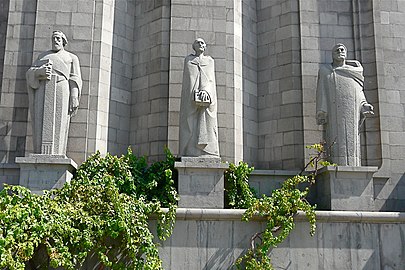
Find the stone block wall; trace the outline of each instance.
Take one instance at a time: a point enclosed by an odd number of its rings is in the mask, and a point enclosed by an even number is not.
[[[395,209],[403,211],[405,208],[405,176],[404,172],[405,158],[405,83],[403,74],[405,70],[404,58],[405,42],[404,29],[405,31],[405,3],[402,1],[391,1],[375,1],[374,6],[373,15],[376,39],[375,48],[376,57],[378,62],[377,69],[377,75],[380,125],[382,156],[382,164],[379,171],[376,175],[377,178],[375,192],[376,201],[375,202],[377,208],[382,210]]]
[[[258,111],[259,133],[258,167],[262,168],[283,169],[295,169],[303,166],[303,159],[302,104],[301,82],[299,24],[298,1],[291,1],[279,0],[275,1],[257,0],[258,12],[258,23],[257,27],[258,39]]]
[[[0,113],[1,117],[0,128],[1,132],[0,149],[0,161],[3,163],[13,163],[16,156],[23,156],[25,151],[27,131],[28,111],[28,98],[26,90],[25,73],[32,63],[35,25],[37,4],[35,1],[21,0],[9,0],[9,8],[7,29],[5,41],[3,68],[1,82]]]
[[[361,145],[362,165],[367,166],[381,166],[382,162],[381,131],[380,133],[380,108],[377,72],[379,63],[377,58],[375,36],[376,31],[375,18],[377,11],[374,4],[369,1],[363,0],[356,3],[353,2],[353,21],[354,43],[354,58],[360,60],[364,68],[365,83],[364,84],[364,92],[368,101],[374,106],[375,115],[368,118],[365,122],[360,134],[361,138]]]
[[[2,64],[4,60],[5,47],[7,30],[8,17],[9,9],[9,0],[5,0],[0,3],[0,64],[0,78],[2,78],[3,71],[3,67],[4,68]],[[0,84],[0,94],[1,92],[1,82]]]
[[[108,131],[107,138],[108,142],[107,151],[113,154],[119,155],[126,152],[129,145],[131,118],[133,61],[135,16],[135,2],[128,0],[115,1],[114,14],[113,39],[112,43],[111,82],[109,106]]]
[[[243,79],[242,83],[243,95],[243,160],[250,164],[255,165],[257,161],[258,143],[258,133],[257,110],[258,106],[257,87],[257,17],[256,0],[243,0],[242,4],[242,67]]]
[[[170,52],[169,45],[170,13],[171,15],[170,1],[136,1],[135,10],[134,47],[132,82],[131,120],[130,141],[130,145],[132,145],[135,153],[142,155],[146,155],[152,160],[162,157],[164,146],[168,144],[168,127],[169,85],[169,58]]]

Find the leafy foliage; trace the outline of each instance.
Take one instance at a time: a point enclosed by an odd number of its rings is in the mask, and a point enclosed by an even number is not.
[[[316,144],[308,147],[309,149],[313,149],[317,152],[312,157],[301,173],[284,181],[281,188],[274,190],[270,196],[263,196],[258,199],[254,198],[250,199],[253,201],[244,214],[242,220],[249,221],[255,216],[265,217],[267,223],[265,230],[252,236],[251,241],[251,246],[245,255],[238,259],[236,265],[238,269],[257,270],[269,270],[273,269],[270,258],[268,254],[271,248],[275,247],[286,239],[295,226],[294,218],[300,210],[304,212],[310,224],[310,234],[314,235],[316,228],[316,216],[315,211],[316,205],[312,206],[306,199],[311,185],[315,184],[315,179],[318,169],[318,164],[322,164],[322,166],[333,165],[326,161],[322,161],[325,152],[322,144]],[[310,165],[315,170],[304,172]]]
[[[234,163],[229,163],[229,168],[225,172],[225,196],[226,204],[231,208],[239,209],[243,209],[247,208],[252,205],[253,202],[256,197],[256,191],[251,187],[249,185],[248,179],[251,173],[254,169],[254,167],[249,167],[247,163],[240,161],[237,167]]]
[[[42,249],[46,250],[48,260],[43,261],[42,268],[61,267],[68,269],[77,269],[93,251],[104,265],[114,269],[161,269],[161,263],[156,245],[153,241],[154,237],[149,228],[149,217],[153,215],[158,217],[158,238],[165,239],[170,236],[173,228],[178,198],[172,177],[172,171],[174,167],[174,156],[166,149],[166,160],[154,163],[149,168],[145,159],[134,156],[129,148],[127,155],[120,157],[109,155],[103,157],[97,152],[81,165],[72,181],[59,190],[52,190],[42,195],[33,194],[28,189],[18,186],[6,186],[0,193],[0,269],[24,269],[25,264],[32,263],[35,254]],[[167,212],[162,211],[162,207],[170,208]]]

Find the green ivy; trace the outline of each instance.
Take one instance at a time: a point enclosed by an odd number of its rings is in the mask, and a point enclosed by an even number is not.
[[[300,210],[304,212],[310,224],[310,234],[314,235],[316,228],[316,216],[315,211],[316,205],[311,205],[306,199],[310,190],[311,185],[315,184],[315,177],[317,173],[319,164],[321,166],[333,165],[328,162],[323,160],[325,152],[323,144],[316,144],[306,147],[316,151],[301,173],[284,181],[280,189],[273,190],[271,196],[264,195],[260,198],[245,198],[244,200],[250,202],[242,218],[243,221],[249,221],[255,216],[260,216],[266,218],[266,226],[263,232],[259,232],[252,236],[250,249],[241,257],[237,260],[236,265],[238,269],[257,270],[269,270],[274,269],[271,263],[270,257],[268,255],[270,250],[275,247],[286,239],[295,226],[294,218]],[[314,169],[311,171],[306,170],[310,167]]]
[[[48,257],[36,268],[63,267],[67,269],[78,269],[89,255],[96,254],[103,265],[115,269],[161,269],[161,262],[153,235],[149,228],[149,219],[152,215],[158,217],[157,236],[163,240],[170,236],[173,228],[178,198],[172,177],[174,158],[169,150],[165,151],[166,159],[148,166],[145,158],[134,156],[129,148],[128,154],[118,157],[107,154],[104,158],[97,152],[80,166],[71,182],[64,185],[62,189],[49,191],[42,195],[33,194],[26,188],[19,186],[6,186],[0,193],[0,269],[24,269],[26,264],[34,264],[35,255],[44,249]],[[164,212],[163,207],[170,209]]]
[[[252,205],[256,197],[256,191],[251,187],[249,185],[248,179],[251,173],[254,169],[254,167],[249,167],[247,163],[240,161],[237,166],[230,162],[229,167],[225,172],[225,197],[226,205],[230,208],[241,209],[245,209]]]

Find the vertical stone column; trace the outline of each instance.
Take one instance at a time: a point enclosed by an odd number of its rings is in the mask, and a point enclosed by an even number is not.
[[[276,1],[258,0],[258,62],[258,79],[258,116],[259,128],[258,167],[277,169],[297,169],[302,167],[304,162],[303,127],[303,110],[302,103],[303,97],[301,81],[300,50],[301,45],[299,27],[299,9],[298,0],[291,1],[284,0]]]
[[[243,93],[243,82],[242,31],[242,0],[238,0],[236,1],[227,1],[227,16],[226,20],[227,42],[226,53],[227,57],[226,62],[226,89],[227,93],[232,93],[232,97],[227,95],[228,100],[231,101],[231,104],[233,111],[231,118],[229,118],[228,112],[223,112],[233,123],[232,136],[226,136],[225,140],[223,139],[226,149],[225,155],[227,155],[229,160],[236,163],[241,160],[243,160]]]
[[[163,157],[163,150],[166,145],[174,152],[174,147],[168,141],[168,133],[172,134],[171,125],[167,121],[178,122],[178,118],[174,119],[169,117],[169,108],[171,100],[169,87],[173,83],[169,81],[170,71],[178,68],[177,64],[168,63],[175,54],[172,52],[179,49],[178,43],[174,43],[170,39],[170,28],[175,26],[170,23],[171,9],[171,3],[177,1],[135,1],[135,19],[134,42],[133,46],[134,52],[132,86],[132,96],[130,144],[135,145],[134,152],[139,155],[146,155],[151,160],[155,160]],[[177,79],[171,79],[177,83]],[[183,6],[187,7],[189,3]],[[183,23],[182,27],[186,27]]]
[[[36,1],[22,0],[9,0],[8,7],[8,21],[0,27],[7,27],[4,52],[4,61],[0,62],[3,64],[1,82],[0,113],[1,117],[0,126],[0,162],[12,164],[16,156],[23,156],[26,148],[26,139],[28,132],[27,128],[28,114],[28,97],[26,89],[25,77],[25,73],[32,63],[35,32],[36,12],[37,5]]]
[[[91,46],[92,61],[89,76],[89,84],[87,120],[87,125],[88,133],[86,137],[86,143],[85,147],[87,155],[91,154],[98,150],[102,153],[106,153],[108,144],[109,109],[109,105],[111,86],[111,76],[113,33],[115,0],[96,0],[94,4],[93,17],[93,27],[94,27]]]

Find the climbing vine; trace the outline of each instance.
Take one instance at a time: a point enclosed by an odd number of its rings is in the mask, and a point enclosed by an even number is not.
[[[248,208],[252,204],[256,197],[256,193],[254,189],[249,185],[248,179],[251,173],[254,169],[253,167],[249,167],[247,163],[240,161],[238,165],[230,162],[229,167],[225,172],[225,197],[226,205],[230,208],[240,209],[244,209]]]
[[[161,263],[153,235],[149,228],[149,219],[152,214],[158,218],[157,231],[158,237],[163,240],[170,236],[174,223],[178,197],[172,176],[174,165],[174,158],[169,150],[165,150],[166,160],[148,165],[145,158],[135,157],[129,148],[128,154],[118,157],[107,154],[104,158],[97,152],[80,166],[71,182],[64,185],[62,189],[49,191],[42,195],[33,194],[26,188],[19,186],[6,186],[0,193],[0,269],[24,269],[26,265],[44,269],[60,267],[67,269],[78,269],[89,255],[97,255],[102,264],[113,269],[161,269]],[[36,255],[42,253],[46,254],[45,259],[36,260]],[[163,206],[169,211],[162,211]]]
[[[307,147],[317,152],[312,156],[306,166],[299,174],[284,181],[280,189],[273,190],[271,196],[264,195],[260,198],[253,197],[253,193],[249,193],[245,183],[246,173],[251,173],[246,164],[239,164],[239,170],[243,171],[242,178],[236,181],[237,182],[242,181],[243,185],[238,185],[230,184],[235,189],[240,189],[239,191],[233,190],[227,193],[232,194],[230,202],[236,202],[240,201],[247,202],[247,209],[244,214],[242,220],[247,221],[251,220],[253,216],[260,216],[265,218],[266,224],[264,231],[254,234],[251,239],[250,247],[246,253],[236,261],[236,265],[238,269],[256,270],[269,270],[273,269],[270,258],[268,255],[270,250],[275,247],[286,239],[295,226],[294,218],[300,210],[304,212],[310,224],[310,234],[313,235],[316,229],[316,216],[315,211],[316,205],[311,205],[306,199],[311,187],[315,182],[315,177],[317,174],[319,166],[333,165],[324,160],[325,152],[323,144],[315,144]],[[235,182],[233,176],[228,178],[227,182],[230,178],[231,183]],[[312,167],[312,171],[307,170]],[[232,171],[238,171],[233,168]]]

